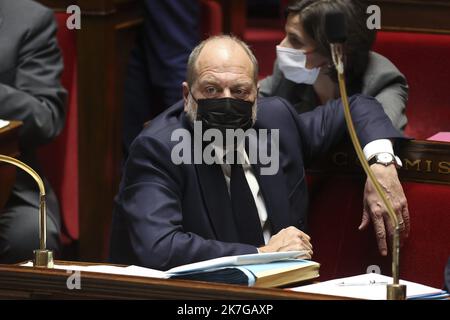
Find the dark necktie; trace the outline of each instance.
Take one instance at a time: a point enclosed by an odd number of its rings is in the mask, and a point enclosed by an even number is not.
[[[243,168],[241,164],[232,164],[231,167],[230,188],[230,192],[232,208],[240,241],[242,243],[253,245],[257,247],[264,245],[264,240],[260,220],[255,202],[249,186],[246,179]]]

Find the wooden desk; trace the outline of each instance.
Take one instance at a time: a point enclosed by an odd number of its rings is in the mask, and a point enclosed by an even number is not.
[[[5,127],[0,129],[0,154],[12,157],[17,157],[19,154],[19,150],[18,131],[22,124],[23,123],[16,121],[12,121],[9,125]],[[11,191],[15,180],[16,170],[14,166],[4,163],[0,163],[0,179],[1,183],[0,194],[0,210],[4,206],[6,202],[9,197]]]
[[[69,290],[66,283],[71,274],[64,270],[31,268],[12,265],[0,265],[0,299],[127,299],[233,299],[290,299],[313,300],[324,300],[343,299],[331,296],[301,293],[282,289],[271,289],[209,283],[192,281],[126,276],[89,272],[81,272],[80,289]],[[81,264],[90,265],[92,264],[75,262],[73,264]],[[68,262],[56,262],[61,265]]]

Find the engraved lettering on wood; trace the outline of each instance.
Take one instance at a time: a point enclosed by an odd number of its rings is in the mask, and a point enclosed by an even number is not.
[[[421,161],[420,159],[416,160],[413,162],[408,159],[404,159],[405,166],[405,170],[409,170],[410,167],[416,167],[417,165],[416,171],[420,172],[421,171],[420,168]]]
[[[427,166],[426,172],[432,172],[432,160],[427,160],[425,161]]]
[[[439,165],[439,169],[438,172],[442,174],[449,174],[450,172],[450,162],[442,161],[444,162],[439,162],[438,167]]]

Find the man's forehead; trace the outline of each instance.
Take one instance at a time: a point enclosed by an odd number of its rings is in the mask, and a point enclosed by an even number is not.
[[[228,80],[234,85],[239,85],[250,86],[254,85],[254,81],[248,76],[246,74],[229,72],[225,73],[216,73],[213,71],[208,71],[199,75],[199,79],[198,82],[200,85],[215,84],[224,82],[228,82]]]
[[[200,53],[197,62],[197,72],[199,75],[205,72],[210,71],[220,73],[245,73],[252,77],[252,72],[253,64],[245,50],[237,43],[231,40],[212,40],[206,44]]]

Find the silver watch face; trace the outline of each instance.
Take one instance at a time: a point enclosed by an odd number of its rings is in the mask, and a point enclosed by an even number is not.
[[[394,162],[394,156],[388,153],[382,153],[377,155],[377,162],[379,162],[385,164],[389,164]]]

